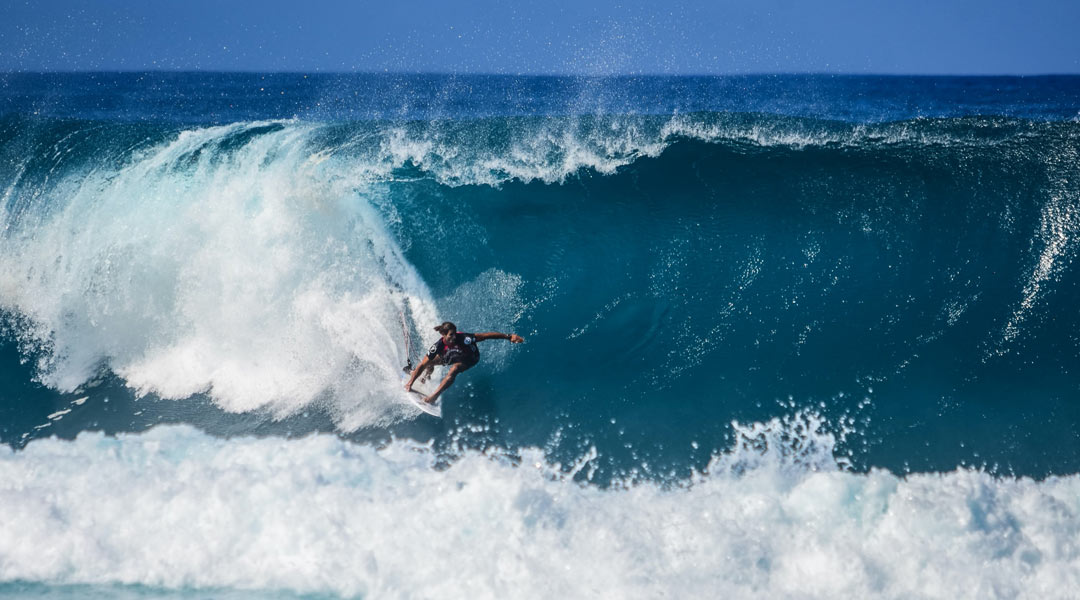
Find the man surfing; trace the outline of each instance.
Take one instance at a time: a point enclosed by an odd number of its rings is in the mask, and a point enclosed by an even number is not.
[[[423,371],[425,381],[437,364],[449,365],[449,371],[435,391],[423,400],[431,405],[454,381],[457,375],[476,365],[479,360],[478,342],[491,339],[505,339],[513,343],[521,343],[525,340],[521,336],[496,332],[480,333],[459,333],[454,323],[447,321],[434,328],[442,337],[431,346],[428,353],[414,370],[405,386],[405,391],[410,391],[415,380]]]

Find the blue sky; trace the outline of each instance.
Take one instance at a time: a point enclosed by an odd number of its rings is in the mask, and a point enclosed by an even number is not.
[[[610,74],[708,74],[786,72],[961,74],[1080,73],[1080,0],[939,0],[726,0],[683,2],[522,0],[345,2],[217,0],[0,0],[0,70],[191,70],[345,72],[355,71]]]

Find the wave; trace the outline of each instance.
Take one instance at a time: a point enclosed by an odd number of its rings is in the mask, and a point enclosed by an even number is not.
[[[540,449],[489,453],[465,451],[447,460],[427,446],[398,440],[378,449],[319,434],[300,439],[213,438],[184,425],[113,437],[85,432],[73,441],[37,440],[18,453],[0,447],[0,497],[5,508],[0,546],[0,581],[66,586],[138,585],[150,590],[259,590],[352,597],[466,596],[475,598],[577,596],[624,598],[731,596],[743,598],[907,598],[1056,597],[1080,584],[1080,555],[1074,542],[1080,527],[1080,477],[1004,478],[971,469],[900,477],[882,469],[856,475],[831,456],[836,442],[815,415],[807,414],[736,427],[736,444],[713,457],[706,470],[676,484],[630,483],[601,488],[589,483],[592,452],[569,464],[551,464]]]
[[[948,338],[935,352],[992,360],[1026,344],[1024,332],[1051,322],[1034,314],[1052,296],[1077,252],[1076,161],[1080,125],[994,117],[927,119],[871,125],[753,114],[697,113],[669,116],[506,117],[456,120],[335,122],[263,121],[190,129],[157,125],[5,118],[0,129],[0,307],[44,384],[62,391],[80,390],[107,369],[139,393],[177,399],[205,393],[227,412],[265,410],[280,418],[314,406],[326,408],[345,432],[408,417],[391,393],[407,356],[401,325],[417,339],[443,317],[494,328],[524,327],[540,333],[536,352],[559,357],[569,341],[584,355],[598,355],[625,330],[642,327],[661,358],[628,378],[662,390],[723,345],[752,354],[792,329],[792,352],[837,352],[837,346],[894,348],[883,363],[867,367],[862,356],[842,358],[860,370],[846,380],[880,380],[899,372]],[[572,289],[587,289],[581,273],[592,273],[588,286],[612,285],[574,298],[589,313],[539,317]],[[641,279],[630,269],[617,281],[594,276],[622,259],[618,252],[642,259]],[[552,232],[578,232],[590,226],[598,245],[583,244]],[[516,231],[528,222],[531,256],[521,256]],[[978,339],[976,351],[948,334],[966,328]],[[516,210],[529,211],[529,221],[487,222]],[[1028,343],[1025,351],[1058,354],[1061,345]],[[1004,240],[1001,251],[985,249],[987,236]],[[1015,281],[999,282],[996,272],[1018,273]],[[740,365],[747,374],[763,365]],[[839,315],[836,306],[858,307]]]

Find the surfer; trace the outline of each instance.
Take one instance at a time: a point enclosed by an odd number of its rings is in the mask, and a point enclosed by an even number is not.
[[[410,391],[415,380],[423,372],[425,381],[437,364],[450,365],[449,371],[435,391],[424,399],[426,403],[434,403],[438,396],[453,383],[457,375],[476,365],[479,360],[478,342],[491,339],[504,339],[514,343],[521,343],[525,340],[520,335],[495,332],[479,333],[459,333],[454,323],[447,321],[434,328],[442,336],[430,348],[428,353],[414,370],[405,386],[405,391]]]

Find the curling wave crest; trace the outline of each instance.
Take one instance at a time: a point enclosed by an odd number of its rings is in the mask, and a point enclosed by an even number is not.
[[[307,143],[311,127],[257,122],[186,131],[107,169],[69,165],[55,183],[14,191],[32,200],[8,203],[24,209],[1,215],[8,229],[0,241],[0,306],[18,322],[17,333],[27,354],[37,357],[41,381],[61,391],[71,391],[109,368],[139,393],[177,399],[208,392],[226,411],[266,410],[281,416],[322,401],[344,429],[394,420],[399,410],[385,391],[397,385],[397,372],[405,361],[401,330],[404,317],[412,328],[435,323],[435,305],[424,282],[404,257],[372,203],[375,192],[312,152]]]

